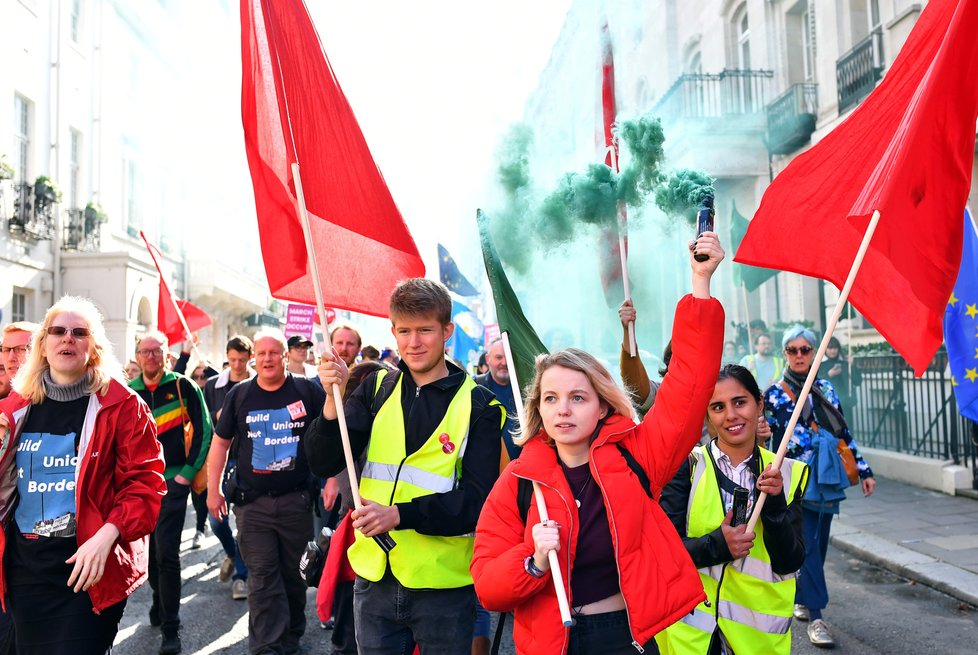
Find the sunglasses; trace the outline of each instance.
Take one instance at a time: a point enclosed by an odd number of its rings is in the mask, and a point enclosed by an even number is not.
[[[786,347],[785,352],[790,355],[793,356],[800,354],[803,355],[807,355],[813,352],[814,348],[810,346],[802,346],[800,347]]]
[[[68,328],[61,326],[49,326],[46,330],[48,335],[56,337],[64,337],[69,331],[73,337],[81,339],[90,337],[91,331],[87,328],[80,327]]]

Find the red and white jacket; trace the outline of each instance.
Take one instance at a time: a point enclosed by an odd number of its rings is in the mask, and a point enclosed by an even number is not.
[[[646,472],[656,499],[699,439],[706,408],[715,386],[721,358],[724,316],[720,302],[686,297],[678,304],[673,331],[673,357],[653,407],[641,424],[615,413],[608,418],[590,448],[589,464],[593,478],[600,488],[607,513],[631,633],[637,651],[657,633],[691,611],[705,597],[701,581],[673,525],[655,500],[650,499],[615,444],[625,447]],[[550,518],[562,526],[559,554],[564,587],[573,607],[570,585],[578,538],[578,510],[554,449],[536,436],[525,445],[519,458],[507,465],[490,494],[478,522],[471,572],[479,599],[487,610],[515,612],[514,639],[518,653],[543,654],[566,653],[569,631],[562,626],[551,573],[535,579],[524,570],[524,559],[534,553],[531,527],[541,521],[535,502],[531,502],[525,524],[519,515],[517,499],[519,477],[539,482]]]
[[[103,578],[88,590],[94,610],[98,612],[126,598],[147,579],[148,537],[155,527],[166,490],[162,452],[156,437],[156,424],[148,407],[130,388],[113,379],[103,397],[91,394],[80,438],[75,492],[78,545],[87,542],[105,523],[112,523],[120,530],[120,536],[106,562]],[[29,402],[14,391],[0,403],[0,411],[12,427],[0,443],[0,517],[5,527],[10,519],[17,484],[15,458],[19,434],[29,408]],[[5,602],[7,593],[3,557],[6,544],[5,531],[0,529],[0,598]]]

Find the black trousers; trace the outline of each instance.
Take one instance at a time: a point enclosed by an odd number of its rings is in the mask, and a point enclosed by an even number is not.
[[[176,634],[180,626],[179,612],[181,591],[180,542],[181,534],[186,515],[187,503],[190,487],[170,480],[167,483],[167,494],[163,499],[161,511],[156,528],[150,537],[149,562],[149,580],[152,590],[153,606],[159,614],[161,621],[161,629],[164,635]]]

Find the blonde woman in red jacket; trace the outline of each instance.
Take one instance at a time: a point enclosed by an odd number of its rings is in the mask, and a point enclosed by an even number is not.
[[[0,596],[12,612],[19,655],[100,655],[111,648],[128,596],[146,579],[148,536],[156,523],[165,489],[164,466],[154,421],[145,404],[127,386],[112,377],[122,375],[122,368],[113,356],[97,308],[85,299],[65,297],[48,310],[41,328],[32,337],[30,355],[13,382],[13,391],[0,405],[0,570]]]
[[[636,424],[628,397],[596,359],[583,351],[571,349],[540,357],[526,407],[521,456],[508,465],[493,488],[479,520],[471,569],[480,601],[489,610],[515,612],[514,639],[518,652],[536,655],[567,653],[572,655],[657,652],[653,636],[689,612],[704,598],[702,585],[676,531],[655,500],[696,443],[720,364],[724,322],[722,305],[710,296],[710,279],[724,254],[714,233],[704,233],[689,248],[710,257],[705,262],[692,261],[693,293],[678,302],[673,331],[673,358],[654,405],[641,424]],[[563,628],[548,560],[549,551],[556,549],[576,625]],[[524,522],[518,500],[521,479],[536,481],[542,488],[550,520],[544,525],[532,501]],[[639,478],[645,476],[650,484],[645,490]]]

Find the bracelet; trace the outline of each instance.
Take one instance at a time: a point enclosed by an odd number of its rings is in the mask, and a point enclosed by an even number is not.
[[[545,574],[545,572],[536,566],[532,555],[527,557],[524,561],[524,568],[527,573],[531,576],[537,578],[542,578]]]

